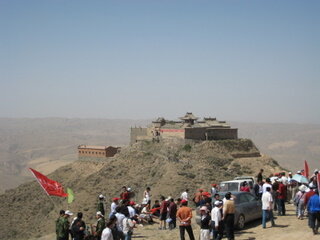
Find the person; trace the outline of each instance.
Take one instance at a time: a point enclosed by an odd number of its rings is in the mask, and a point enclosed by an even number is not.
[[[298,218],[298,219],[303,220],[305,208],[305,203],[304,205],[305,199],[305,193],[307,189],[308,188],[304,185],[300,185],[302,186],[299,186],[299,190],[296,194],[295,198],[294,199],[294,204],[296,207],[296,214]]]
[[[245,180],[240,188],[240,191],[243,192],[250,192],[250,189],[248,184]]]
[[[262,176],[264,170],[262,169],[260,169],[260,170],[256,177],[257,178],[257,182],[262,182],[263,178],[263,174]]]
[[[114,221],[110,221],[110,219],[106,224],[106,228],[102,231],[101,240],[114,240],[112,232],[112,230],[115,224]]]
[[[157,217],[160,217],[160,205],[159,200],[155,200],[154,205],[153,204],[152,209],[156,209],[153,211],[153,215]]]
[[[73,222],[71,226],[71,231],[73,236],[73,240],[83,240],[85,236],[85,232],[86,226],[85,222],[82,220],[83,216],[83,214],[82,212],[78,212],[77,215],[77,217]]]
[[[262,186],[262,193],[265,193],[266,192],[266,188],[269,187],[270,187],[271,190],[272,188],[271,182],[270,178],[266,178],[266,180],[264,184]]]
[[[223,235],[223,226],[221,210],[222,206],[222,202],[218,200],[214,202],[215,207],[212,209],[211,214],[211,226],[213,233],[214,240],[218,240],[222,239]]]
[[[281,177],[282,183],[286,186],[288,183],[288,178],[286,177],[286,173],[285,172],[281,172],[280,175],[280,179]]]
[[[117,221],[116,220],[117,236],[118,234],[117,239],[119,239],[124,240],[125,238],[123,232],[123,220],[126,216],[121,212],[121,207],[117,207],[116,210],[116,214],[115,214]]]
[[[120,198],[123,200],[129,200],[130,196],[130,192],[129,194],[127,187],[125,186],[122,187],[122,193],[121,191]]]
[[[197,193],[195,194],[194,201],[197,207],[200,205],[200,200],[201,202],[202,198],[203,189],[199,189]]]
[[[150,208],[149,204],[146,204],[142,209],[140,214],[139,217],[140,221],[141,219],[141,223],[143,223],[145,221],[150,224],[153,223],[152,215],[153,213],[150,209]]]
[[[105,196],[101,194],[100,194],[98,198],[99,198],[97,208],[97,212],[101,212],[102,215],[105,215],[105,205],[104,207]]]
[[[112,198],[112,202],[110,207],[110,211],[109,218],[113,215],[117,214],[116,213],[115,208],[116,210],[116,208],[119,204],[119,202],[120,198],[114,197],[116,198]]]
[[[286,185],[283,183],[283,179],[279,178],[278,183],[279,183],[277,193],[278,193],[277,195],[278,203],[277,201],[278,207],[278,216],[285,216],[286,212],[285,203],[286,199],[287,189]]]
[[[261,199],[262,195],[262,188],[263,182],[257,182],[259,183],[255,183],[253,188],[255,196],[260,199]]]
[[[128,206],[130,202],[128,199],[123,199],[121,204],[119,205],[120,209],[120,212],[126,216],[127,217],[129,217],[130,216]]]
[[[185,240],[185,230],[188,233],[190,240],[195,240],[193,233],[193,231],[191,225],[192,213],[192,209],[187,206],[188,205],[188,201],[186,200],[181,200],[181,206],[177,212],[177,218],[180,222],[179,228],[180,232],[180,238],[181,240]]]
[[[316,190],[314,195],[309,199],[308,209],[310,221],[310,226],[314,234],[318,234],[318,230],[320,225],[320,199],[318,190]]]
[[[267,218],[269,218],[273,227],[275,224],[273,216],[273,200],[271,192],[271,188],[269,187],[267,187],[266,190],[266,192],[262,194],[262,199],[261,197],[262,205],[262,227],[265,228],[266,228],[266,224]]]
[[[228,240],[234,240],[234,223],[235,207],[234,200],[231,200],[231,193],[229,192],[225,194],[225,201],[223,207],[223,220],[225,224],[226,236]]]
[[[93,235],[94,235],[95,239],[100,240],[101,240],[102,231],[104,230],[105,226],[105,221],[104,216],[99,210],[96,214],[96,217],[97,221],[95,231]]]
[[[176,228],[176,219],[177,207],[176,203],[175,203],[173,198],[171,198],[170,201],[168,209],[169,210],[168,213],[169,217],[171,220],[169,223],[169,229],[171,230],[175,228]]]
[[[71,211],[67,210],[66,210],[63,216],[60,220],[58,224],[57,239],[60,240],[68,240],[69,236],[70,226],[70,222],[69,224],[68,218],[74,214]]]
[[[65,211],[64,210],[60,210],[59,215],[59,216],[56,221],[56,239],[59,240],[60,223],[62,220],[65,214]]]
[[[151,191],[150,187],[147,187],[144,192],[143,195],[143,199],[142,204],[147,204],[151,205],[151,195],[150,191]]]
[[[206,206],[202,206],[200,209],[201,219],[201,223],[200,228],[201,226],[200,233],[200,240],[210,240],[210,225],[209,225],[211,217],[210,216],[208,213],[208,210]]]
[[[185,192],[182,193],[180,198],[182,199],[180,200],[184,200],[188,201],[188,195],[189,189],[186,189]]]
[[[159,230],[164,229],[165,231],[166,227],[166,222],[168,210],[167,209],[169,205],[169,204],[166,200],[164,196],[161,196],[160,199],[161,199],[160,212],[160,225],[159,229],[161,229]]]
[[[125,239],[126,240],[131,240],[131,237],[133,233],[133,229],[135,224],[134,223],[130,218],[126,217],[123,220],[122,224],[123,226],[123,232]]]
[[[211,195],[213,196],[218,192],[217,185],[218,184],[211,184],[212,188],[211,186]]]
[[[135,211],[134,206],[137,204],[133,201],[130,201],[128,206],[129,216],[132,220],[136,215],[136,209]]]
[[[279,201],[278,197],[279,193],[278,191],[279,187],[279,182],[281,181],[277,176],[273,179],[272,183],[272,187],[271,190],[272,197],[274,201],[274,205],[273,207],[274,211],[277,211],[278,209]]]

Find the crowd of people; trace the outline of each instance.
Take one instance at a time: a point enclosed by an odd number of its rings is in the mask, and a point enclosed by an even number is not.
[[[198,208],[200,220],[200,240],[208,240],[212,239],[216,240],[223,239],[224,233],[228,240],[234,240],[234,229],[235,213],[236,209],[235,202],[236,197],[229,192],[225,193],[222,197],[219,193],[219,188],[217,184],[212,184],[210,192],[199,189],[194,195],[190,196],[188,188],[181,194],[179,198],[175,199],[170,196],[166,197],[162,196],[151,205],[152,196],[150,187],[147,187],[143,193],[141,204],[133,202],[134,194],[131,188],[123,187],[119,197],[112,198],[110,207],[110,211],[106,217],[106,198],[101,194],[98,198],[96,217],[96,223],[87,227],[85,223],[82,219],[83,215],[80,211],[70,224],[68,218],[74,214],[68,210],[61,210],[59,218],[56,221],[56,228],[57,240],[68,240],[70,235],[73,240],[93,239],[98,240],[130,240],[135,228],[147,224],[153,224],[155,219],[159,219],[159,230],[174,230],[179,224],[180,239],[184,240],[186,231],[190,240],[195,239],[191,224],[192,214],[192,208],[188,207],[191,202]],[[263,177],[263,170],[262,168],[256,177],[256,183],[252,188],[245,180],[239,191],[250,192],[262,201],[262,227],[266,228],[267,221],[271,221],[271,226],[275,226],[273,212],[276,211],[278,216],[286,216],[286,202],[293,203],[296,207],[296,211],[297,219],[302,219],[308,215],[308,223],[314,234],[317,234],[320,223],[320,202],[317,184],[317,179],[318,171],[315,170],[313,176],[309,179],[308,183],[301,183],[293,178],[290,171],[287,177],[284,172],[270,176],[266,178]],[[297,171],[298,175],[303,173]]]
[[[291,203],[295,205],[296,209],[296,215],[297,219],[302,220],[306,217],[308,217],[308,225],[312,230],[313,234],[318,234],[318,230],[320,226],[320,201],[318,187],[318,177],[319,171],[316,169],[313,174],[309,179],[303,175],[303,170],[298,172],[293,176],[291,171],[286,177],[285,172],[272,175],[262,181],[262,177],[263,169],[261,169],[257,177],[258,181],[257,185],[254,188],[254,192],[258,198],[261,196],[262,206],[262,224],[263,228],[266,228],[267,219],[271,221],[271,226],[275,226],[275,220],[274,222],[273,212],[276,211],[278,216],[286,216],[286,203]]]

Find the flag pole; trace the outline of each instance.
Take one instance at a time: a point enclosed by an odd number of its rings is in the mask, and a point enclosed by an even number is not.
[[[29,169],[32,174],[36,179],[39,184],[46,194],[52,203],[55,209],[56,208],[58,207],[56,205],[48,193],[45,189],[41,184],[38,179],[35,175],[33,171],[29,168]]]

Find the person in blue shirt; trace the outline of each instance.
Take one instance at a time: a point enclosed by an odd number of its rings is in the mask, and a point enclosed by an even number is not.
[[[314,234],[318,234],[318,230],[320,225],[320,200],[319,193],[316,189],[316,194],[311,197],[308,203],[308,207],[310,226]]]

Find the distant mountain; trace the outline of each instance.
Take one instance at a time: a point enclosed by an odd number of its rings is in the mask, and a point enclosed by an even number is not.
[[[31,175],[27,170],[28,167],[33,167],[42,172],[47,174],[62,166],[77,160],[77,146],[81,144],[100,145],[114,145],[123,146],[129,144],[130,127],[135,126],[145,126],[150,123],[150,120],[119,120],[97,119],[63,119],[65,118],[18,119],[0,118],[0,192],[6,189],[12,188],[31,179]],[[320,125],[283,124],[253,123],[242,123],[236,122],[231,125],[239,128],[239,136],[243,138],[249,138],[253,140],[262,153],[267,154],[275,159],[283,166],[292,170],[297,170],[303,168],[303,160],[308,160],[312,169],[316,167],[320,168]]]
[[[253,140],[262,153],[265,153],[278,161],[280,165],[288,169],[296,171],[304,168],[304,160],[307,160],[311,171],[312,171],[316,168],[320,169],[320,124],[302,124],[256,123],[242,123],[236,122],[231,125],[239,129],[239,137],[249,138]]]
[[[27,167],[33,167],[44,173],[49,173],[61,166],[77,160],[77,146],[81,144],[102,145],[116,145],[121,146],[129,144],[129,134],[131,126],[144,126],[148,121],[122,120],[88,119],[72,119],[54,118],[32,119],[18,119],[0,118],[0,192],[9,188],[15,187],[29,179],[30,181],[31,177]]]

